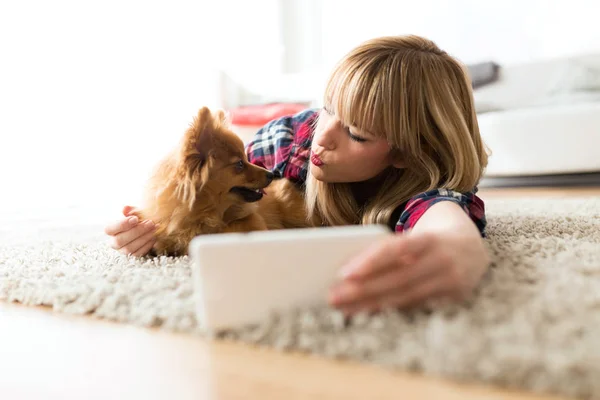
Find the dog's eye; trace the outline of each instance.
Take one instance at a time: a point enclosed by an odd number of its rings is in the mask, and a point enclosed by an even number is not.
[[[243,171],[245,166],[243,161],[241,160],[235,164],[235,168],[237,172],[241,172]]]

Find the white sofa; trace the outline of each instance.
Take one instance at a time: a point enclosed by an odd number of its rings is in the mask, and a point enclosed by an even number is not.
[[[476,90],[474,94],[481,134],[492,153],[485,176],[489,178],[502,177],[536,176],[600,172],[600,54],[591,54],[501,68],[499,81]]]

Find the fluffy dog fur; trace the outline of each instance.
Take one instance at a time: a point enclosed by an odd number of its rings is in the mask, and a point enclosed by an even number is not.
[[[224,112],[219,110],[214,113],[205,107],[200,110],[178,146],[159,163],[148,183],[144,195],[144,207],[134,212],[141,220],[150,219],[158,225],[153,253],[157,255],[186,255],[190,241],[197,235],[230,232],[243,232],[272,229],[308,227],[303,196],[293,183],[285,179],[273,180],[273,173],[248,162],[242,140],[229,129]]]

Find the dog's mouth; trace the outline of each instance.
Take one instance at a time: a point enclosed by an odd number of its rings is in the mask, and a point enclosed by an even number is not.
[[[265,193],[264,189],[260,188],[261,189],[252,189],[244,187],[239,186],[237,187],[233,187],[229,192],[237,194],[241,196],[245,202],[255,202],[261,199]]]

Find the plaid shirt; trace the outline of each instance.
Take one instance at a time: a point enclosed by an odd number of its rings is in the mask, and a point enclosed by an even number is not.
[[[285,178],[302,185],[306,180],[312,139],[312,135],[318,111],[309,109],[292,116],[283,117],[270,122],[260,129],[246,147],[249,162],[267,169],[273,172],[276,178]],[[433,205],[442,201],[450,201],[459,205],[469,216],[484,237],[486,223],[484,202],[476,194],[478,190],[476,186],[472,191],[465,193],[444,189],[437,189],[418,194],[399,206],[394,213],[389,225],[397,232],[402,232],[412,228],[423,214]]]

